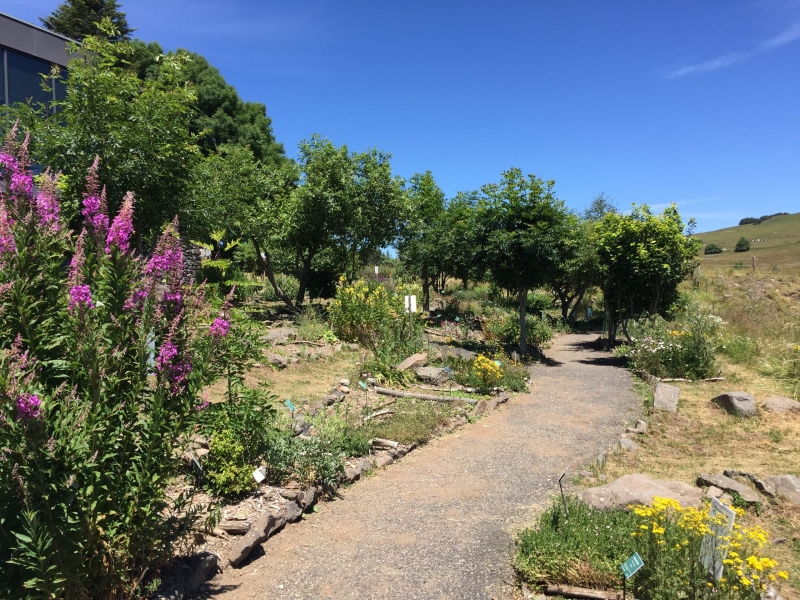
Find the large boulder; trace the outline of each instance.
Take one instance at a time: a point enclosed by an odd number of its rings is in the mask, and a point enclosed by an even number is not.
[[[428,357],[427,353],[422,352],[411,355],[396,366],[396,371],[403,371],[423,367],[427,363]]]
[[[449,377],[449,374],[447,370],[443,368],[431,367],[421,367],[416,370],[416,376],[421,380],[436,385],[440,385],[446,382]]]
[[[795,401],[787,397],[779,396],[771,396],[766,398],[761,406],[762,409],[771,412],[779,413],[788,412],[800,412],[800,402]]]
[[[756,403],[754,398],[751,394],[741,391],[736,391],[732,392],[727,392],[715,397],[711,401],[730,413],[746,417],[752,417],[756,416]]]
[[[282,327],[272,329],[262,338],[263,340],[274,344],[279,343],[285,343],[286,341],[296,339],[297,335],[297,328]]]
[[[777,494],[796,505],[800,506],[800,477],[789,475],[779,475],[777,476],[767,477],[766,481],[770,483],[775,489]]]
[[[749,504],[756,504],[762,501],[757,492],[748,486],[720,473],[714,474],[703,473],[698,476],[697,481],[697,485],[707,487],[714,486],[732,494],[736,492],[743,500]]]
[[[584,490],[581,494],[582,499],[591,506],[601,509],[622,508],[633,505],[651,504],[654,497],[663,497],[675,499],[683,506],[700,507],[702,500],[702,491],[694,486],[678,481],[666,481],[654,479],[639,473],[624,476],[612,482],[605,485]]]
[[[657,410],[661,410],[673,413],[677,413],[680,389],[675,386],[665,384],[658,382],[655,387],[654,398],[654,408]]]

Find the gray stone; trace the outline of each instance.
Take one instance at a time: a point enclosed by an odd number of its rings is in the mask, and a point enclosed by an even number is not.
[[[359,470],[362,473],[368,472],[374,468],[374,463],[373,459],[367,458],[365,457],[358,460],[355,465]]]
[[[284,341],[291,339],[295,339],[297,336],[297,329],[293,328],[273,328],[262,339],[272,343]]]
[[[650,504],[655,496],[675,499],[683,506],[700,507],[702,502],[702,491],[697,488],[682,482],[657,480],[641,474],[629,474],[605,485],[584,490],[581,494],[584,501],[596,508],[604,509],[613,508],[625,508],[632,504]]]
[[[218,570],[218,558],[215,554],[208,552],[200,552],[189,559],[188,565],[184,566],[165,590],[157,595],[158,600],[182,600],[197,591],[203,584],[214,576]]]
[[[431,367],[421,367],[416,370],[416,375],[419,379],[435,385],[440,385],[447,381],[449,375],[447,370],[443,368]]]
[[[715,397],[711,401],[730,413],[739,415],[743,417],[752,417],[756,415],[756,405],[754,397],[750,393],[739,391],[727,392]]]
[[[316,503],[319,497],[319,488],[312,486],[299,492],[296,500],[300,503],[304,510],[307,510],[313,507]]]
[[[281,355],[273,353],[269,353],[267,356],[267,360],[271,365],[276,366],[280,369],[286,368],[289,363],[288,358]]]
[[[720,501],[729,506],[733,505],[733,496],[727,492],[723,492],[718,498]]]
[[[195,455],[197,458],[199,460],[208,455],[210,451],[208,448],[204,448],[202,447],[194,450]]]
[[[358,351],[359,349],[359,345],[355,343],[350,343],[345,346],[351,351]]]
[[[289,501],[285,506],[285,518],[286,522],[294,522],[300,519],[302,515],[303,509],[300,504],[296,501]]]
[[[350,385],[350,380],[345,378],[344,378],[339,381],[339,385],[349,387]]]
[[[346,467],[344,471],[344,480],[349,483],[352,483],[359,480],[361,476],[361,471],[354,467]]]
[[[375,462],[377,468],[382,468],[387,466],[393,463],[394,459],[388,454],[379,456],[376,460],[376,464]]]
[[[787,475],[779,475],[765,478],[775,489],[778,495],[781,496],[793,504],[800,506],[800,477],[786,474]]]
[[[628,438],[622,437],[619,443],[621,449],[628,451],[635,451],[640,449],[640,447],[637,443],[632,440]]]
[[[648,427],[646,421],[642,420],[637,420],[635,427],[630,427],[626,428],[626,432],[630,433],[639,434],[643,434],[647,433]]]
[[[471,416],[476,416],[484,414],[488,412],[487,401],[483,399],[477,402],[471,411]]]
[[[440,358],[444,358],[448,357],[459,358],[463,360],[472,360],[478,357],[476,353],[465,349],[437,343],[431,343],[429,348],[439,354]]]
[[[705,491],[704,495],[709,498],[718,498],[723,495],[723,490],[715,486],[709,486]]]
[[[330,394],[322,398],[322,401],[321,401],[324,405],[329,406],[338,402],[342,399],[341,398],[337,396]]]
[[[723,474],[711,474],[705,473],[698,476],[697,481],[697,486],[714,486],[732,494],[736,493],[746,502],[750,504],[760,503],[762,500],[756,491],[746,485],[739,482]]]
[[[270,513],[262,515],[256,522],[251,525],[250,529],[233,547],[228,554],[228,558],[232,566],[236,567],[246,558],[255,546],[266,541],[271,532],[278,529],[278,519],[275,514]]]
[[[288,365],[296,365],[300,363],[300,358],[297,356],[291,356],[287,359]]]
[[[486,403],[486,412],[490,412],[496,409],[499,403],[497,399],[493,398],[494,399],[489,399]]]
[[[751,473],[742,471],[725,469],[722,473],[726,476],[735,479],[737,479],[743,483],[745,482],[752,484],[759,491],[770,498],[774,498],[776,495],[776,489],[768,482]]]
[[[350,392],[350,388],[347,386],[341,385],[338,390],[345,394],[349,394]]]
[[[787,412],[800,412],[800,402],[795,401],[787,397],[779,396],[771,396],[765,399],[761,407],[763,409],[770,412],[780,413]]]
[[[656,385],[654,396],[654,408],[657,410],[661,410],[673,413],[677,413],[680,392],[679,388],[658,382]]]
[[[397,371],[405,371],[411,369],[411,370],[425,366],[428,360],[428,354],[423,352],[421,353],[416,353],[408,357],[395,367]]]
[[[510,394],[507,392],[502,392],[497,396],[496,401],[497,399],[497,404],[503,404],[509,401],[510,399]]]

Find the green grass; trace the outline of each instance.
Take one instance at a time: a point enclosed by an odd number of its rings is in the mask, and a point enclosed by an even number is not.
[[[734,267],[737,262],[747,269],[751,267],[752,256],[756,256],[758,268],[781,265],[796,264],[800,263],[800,213],[778,216],[756,225],[751,224],[731,227],[713,231],[695,234],[705,244],[714,243],[728,250],[720,254],[702,255],[703,249],[699,250],[703,267]],[[751,241],[751,250],[747,252],[734,253],[735,244],[742,236],[749,240],[765,239],[765,242]]]

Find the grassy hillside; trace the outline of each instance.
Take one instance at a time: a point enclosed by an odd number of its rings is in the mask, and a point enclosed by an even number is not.
[[[800,265],[800,213],[774,217],[757,225],[749,224],[696,234],[703,244],[715,243],[728,250],[720,254],[712,255],[703,255],[701,250],[702,265],[709,267],[733,267],[739,262],[746,266],[751,266],[752,256],[757,256],[757,264],[759,268],[784,265]],[[736,243],[742,236],[751,242],[751,251],[740,253],[733,252]]]

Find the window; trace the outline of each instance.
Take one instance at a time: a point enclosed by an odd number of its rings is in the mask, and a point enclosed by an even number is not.
[[[48,103],[52,98],[52,94],[45,91],[42,87],[43,78],[41,74],[48,74],[52,68],[49,63],[14,52],[6,49],[7,66],[8,96],[7,100],[10,105],[19,102],[25,103],[32,98],[32,105]]]

